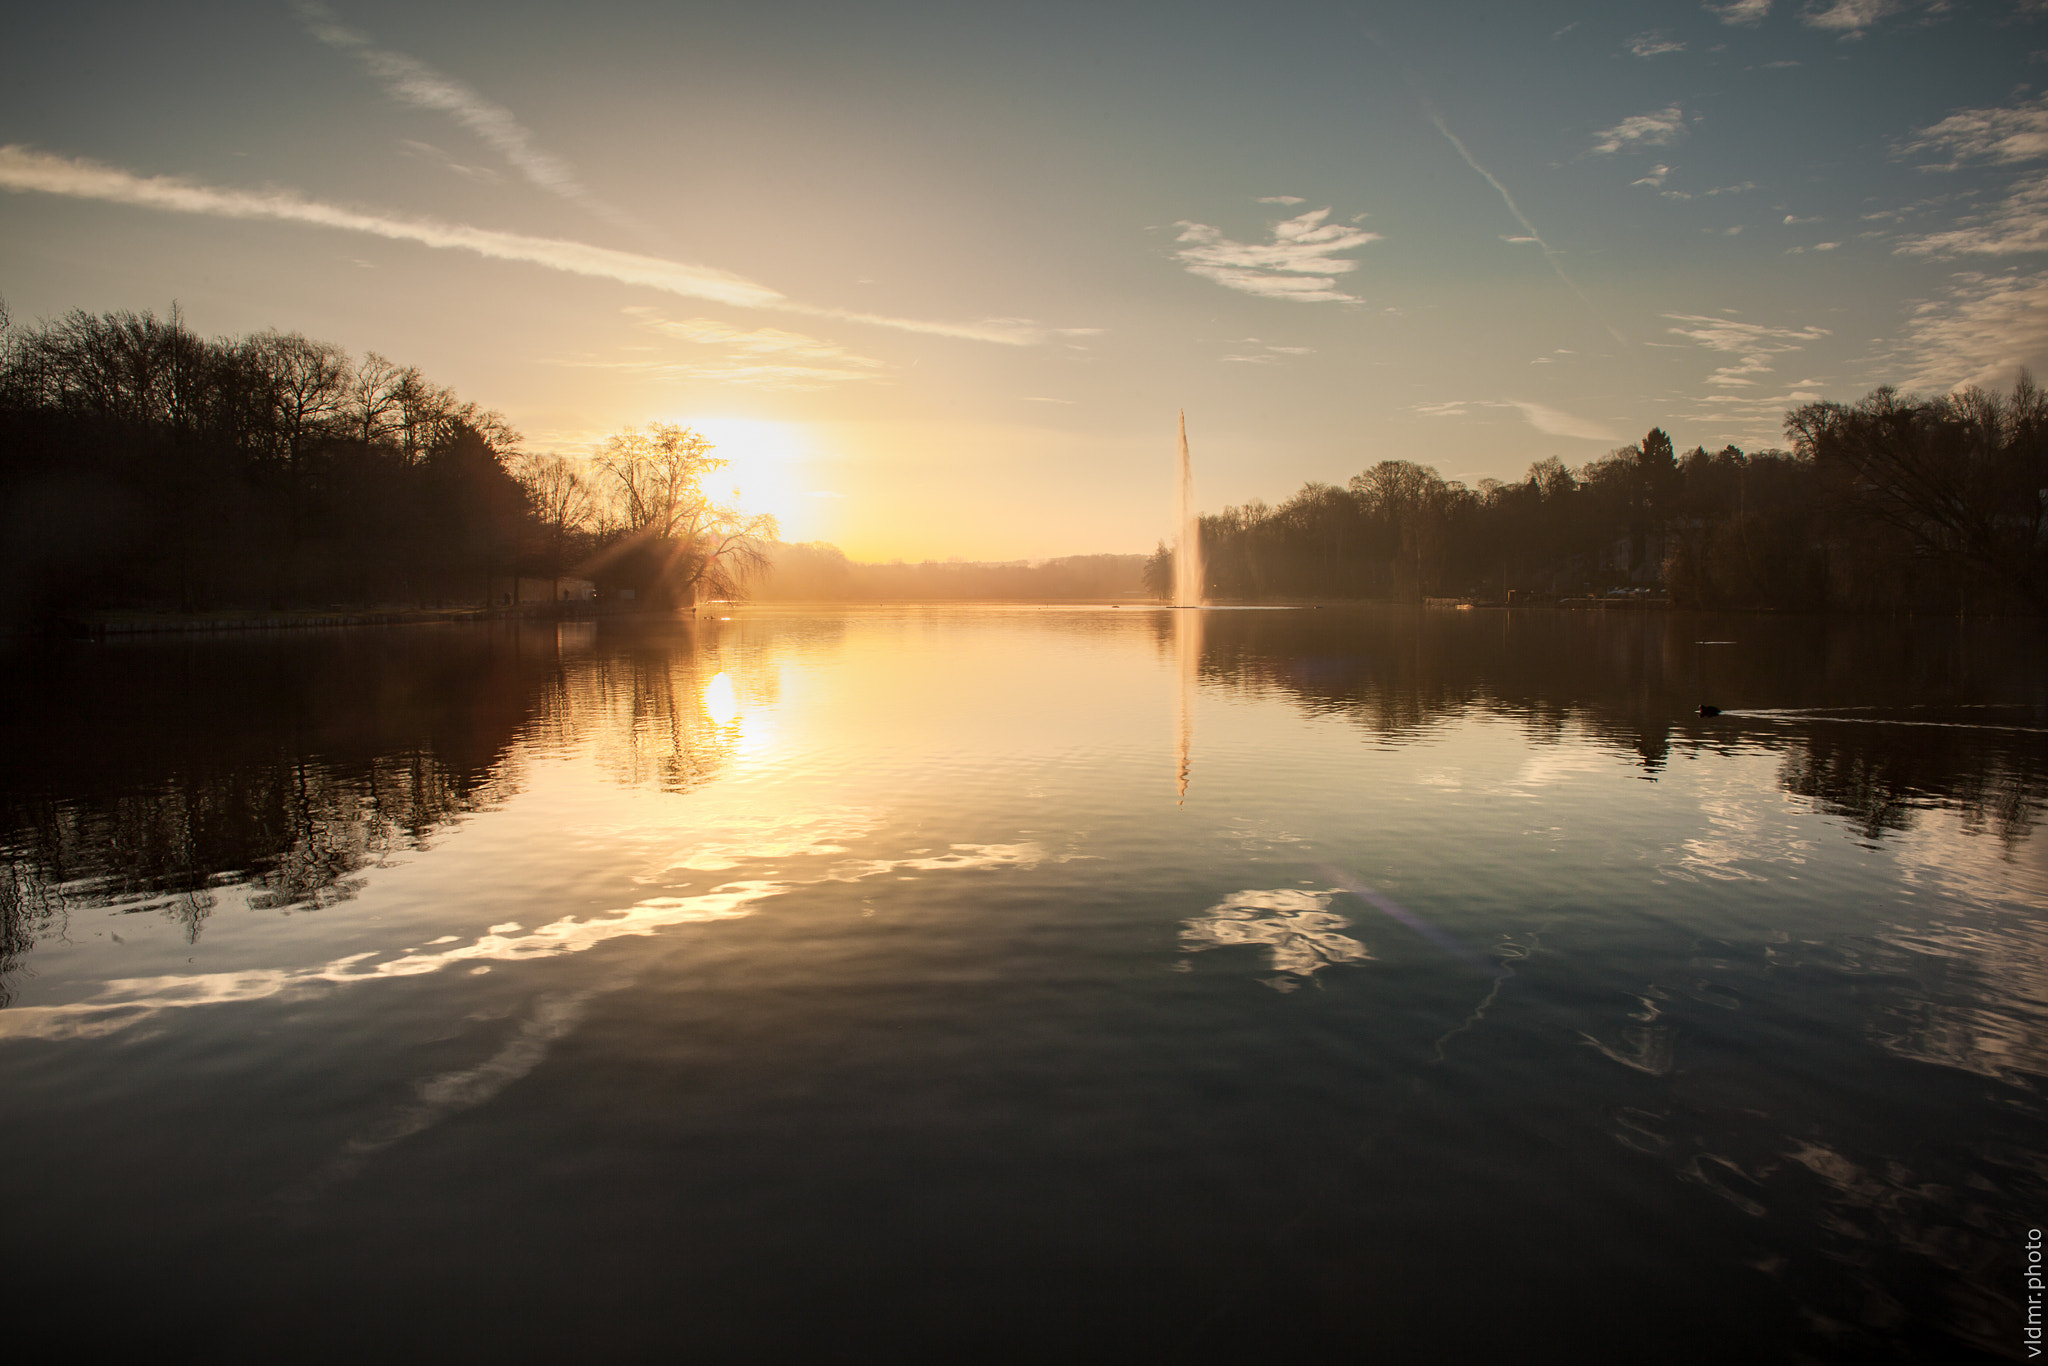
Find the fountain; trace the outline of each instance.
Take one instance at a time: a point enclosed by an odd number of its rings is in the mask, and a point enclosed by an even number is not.
[[[1174,560],[1175,577],[1173,605],[1178,608],[1199,608],[1202,604],[1203,570],[1198,513],[1194,504],[1190,458],[1187,439],[1184,409],[1179,418],[1179,539]]]

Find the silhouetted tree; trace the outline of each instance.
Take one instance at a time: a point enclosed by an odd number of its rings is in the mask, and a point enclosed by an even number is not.
[[[529,457],[520,464],[517,475],[534,514],[536,529],[535,562],[541,576],[551,580],[551,600],[560,599],[559,580],[566,571],[578,540],[585,534],[596,508],[592,488],[574,463],[558,455]],[[588,555],[576,554],[579,561]]]
[[[1801,455],[1814,461],[1831,507],[1852,523],[1889,532],[1893,558],[1931,561],[1951,571],[1968,571],[2042,612],[2048,607],[2048,400],[2024,372],[2008,397],[1973,388],[1935,399],[1912,399],[1883,386],[1853,405],[1826,402],[1806,405],[1787,415],[1786,430]]]
[[[721,503],[705,491],[704,479],[729,463],[712,454],[712,444],[700,434],[678,425],[655,423],[645,431],[632,427],[608,439],[597,461],[615,505],[620,530],[592,564],[661,602],[686,606],[705,596],[736,597],[747,578],[766,564],[765,545],[778,534],[773,515],[744,513],[735,499]]]

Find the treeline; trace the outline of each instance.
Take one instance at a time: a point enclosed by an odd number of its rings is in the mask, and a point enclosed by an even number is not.
[[[697,434],[674,426],[621,432],[590,461],[521,453],[520,438],[500,416],[373,352],[358,359],[335,345],[275,331],[239,338],[200,338],[176,314],[74,312],[54,322],[11,328],[0,308],[0,545],[0,628],[123,608],[190,612],[345,605],[446,606],[518,602],[522,583],[554,600],[564,576],[589,580],[600,596],[657,607],[738,591],[775,524],[706,497],[702,477],[725,464]]]
[[[1340,487],[1312,482],[1277,507],[1255,501],[1200,520],[1208,595],[1219,598],[1326,597],[1413,601],[1429,597],[1555,599],[1632,588],[1668,594],[1678,605],[1715,608],[2048,612],[2048,400],[2024,375],[2009,396],[1972,389],[1939,398],[1910,398],[1883,387],[1856,404],[1816,403],[1786,415],[1792,450],[1694,449],[1680,457],[1663,429],[1575,470],[1554,458],[1534,464],[1520,482],[1483,481],[1475,489],[1408,461],[1382,461]],[[1171,591],[1173,553],[1162,545],[1146,563],[1146,585],[1161,597]]]
[[[274,331],[238,339],[205,339],[188,330],[175,311],[167,321],[148,313],[70,314],[50,324],[6,330],[0,341],[0,576],[11,588],[9,610],[32,618],[121,606],[181,609],[485,599],[516,570],[530,527],[530,500],[506,464],[519,440],[499,416],[372,352],[358,361],[334,345]]]
[[[775,545],[768,550],[769,572],[751,591],[754,598],[784,601],[1065,601],[1130,599],[1144,596],[1145,555],[1080,555],[1035,562],[986,563],[951,561],[868,563],[851,561],[835,544],[813,542]]]

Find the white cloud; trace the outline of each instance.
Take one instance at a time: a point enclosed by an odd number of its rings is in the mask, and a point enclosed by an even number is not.
[[[1756,381],[1747,376],[1769,374],[1775,368],[1761,356],[1747,356],[1737,365],[1720,367],[1703,382],[1709,385],[1720,387],[1752,387]]]
[[[1250,349],[1223,356],[1222,360],[1230,362],[1261,364],[1277,364],[1285,357],[1315,354],[1315,347],[1284,345],[1265,342],[1255,337],[1249,337],[1236,344]]]
[[[1662,188],[1671,172],[1670,166],[1661,163],[1652,167],[1649,173],[1633,182],[1633,186],[1648,186],[1654,188]],[[1674,196],[1678,193],[1673,191]]]
[[[328,46],[351,54],[396,100],[413,107],[446,114],[488,144],[529,183],[577,205],[614,224],[644,231],[644,225],[622,210],[603,201],[583,186],[567,163],[541,149],[532,133],[508,110],[462,82],[437,71],[414,58],[374,46],[366,36],[340,25],[326,6],[314,0],[295,0],[294,7],[310,35]]]
[[[816,390],[847,382],[881,379],[882,362],[855,354],[832,342],[775,328],[743,329],[710,318],[668,319],[644,305],[622,310],[647,330],[671,341],[717,350],[715,355],[677,359],[654,357],[619,359],[579,358],[555,362],[573,368],[605,369],[779,390]],[[630,347],[629,351],[644,351],[650,348]]]
[[[1841,33],[1845,39],[1860,37],[1865,30],[1902,7],[1897,0],[1833,0],[1825,9],[1811,8],[1802,15],[1802,21],[1807,27]]]
[[[1606,441],[1620,440],[1616,433],[1606,425],[1593,420],[1581,418],[1544,405],[1509,399],[1507,404],[1520,411],[1525,421],[1538,431],[1551,435]]]
[[[2036,274],[1960,272],[1943,295],[1916,304],[1901,331],[1901,344],[1886,360],[1904,374],[1904,387],[1946,389],[1972,384],[1991,386],[2009,383],[2021,367],[2038,372],[2048,367],[2048,280]]]
[[[730,305],[869,324],[909,332],[1014,345],[1033,345],[1045,339],[1044,330],[1019,320],[997,319],[961,324],[909,319],[806,304],[744,277],[711,267],[605,248],[571,240],[537,237],[438,221],[369,213],[308,199],[288,190],[247,191],[220,189],[172,176],[144,177],[81,159],[53,156],[18,145],[0,146],[0,188],[228,219],[295,222],[542,267]]]
[[[1667,333],[1685,338],[1712,351],[1738,356],[1737,363],[1716,368],[1703,382],[1711,386],[1726,388],[1755,387],[1756,377],[1771,373],[1775,367],[1772,357],[1802,349],[1806,345],[1832,335],[1827,329],[1814,326],[1803,328],[1773,327],[1724,317],[1666,314],[1665,319],[1682,325],[1668,328]]]
[[[1664,314],[1666,320],[1688,325],[1666,329],[1670,334],[1685,337],[1711,350],[1729,353],[1770,353],[1797,350],[1809,343],[1831,335],[1827,329],[1817,327],[1787,328],[1742,322],[1731,318],[1694,315]]]
[[[1334,255],[1381,239],[1379,234],[1324,221],[1332,210],[1325,208],[1284,220],[1273,227],[1271,241],[1259,244],[1240,243],[1224,236],[1219,228],[1186,221],[1179,222],[1181,249],[1173,255],[1189,272],[1240,292],[1301,302],[1357,301],[1354,296],[1335,289],[1336,276],[1356,269],[1357,262]]]
[[[743,329],[709,318],[670,320],[646,306],[630,306],[623,311],[650,331],[670,340],[717,349],[722,353],[714,360],[674,362],[632,361],[609,364],[606,368],[652,370],[687,378],[708,379],[778,388],[818,388],[837,383],[876,379],[886,367],[884,362],[855,354],[840,345],[811,336],[774,328]]]
[[[2003,200],[1983,212],[1962,217],[1950,229],[1904,239],[1896,249],[1897,253],[1944,258],[1967,255],[2004,256],[2048,251],[2048,173],[2036,173],[2016,180]]]
[[[1734,26],[1754,26],[1767,16],[1773,0],[1733,0],[1725,5],[1705,4],[1704,8],[1718,17],[1723,24]]]
[[[1671,38],[1668,33],[1661,31],[1651,31],[1637,34],[1627,39],[1625,45],[1633,56],[1643,59],[1684,51],[1686,44],[1682,41]]]
[[[1604,441],[1618,440],[1616,433],[1605,424],[1576,416],[1545,405],[1513,399],[1503,400],[1457,400],[1415,405],[1410,409],[1422,417],[1441,418],[1477,416],[1480,409],[1513,409],[1534,429],[1549,435]]]
[[[412,139],[399,139],[398,144],[401,154],[414,159],[432,162],[461,177],[488,184],[503,183],[502,174],[490,168],[462,163],[440,148],[432,144]]]
[[[1259,203],[1286,206],[1298,205],[1306,201],[1302,197],[1289,195],[1261,196],[1254,201]]]
[[[1986,161],[1996,164],[2017,164],[2048,156],[2048,94],[2016,106],[1962,110],[1919,132],[1900,149],[1903,155],[1928,150],[1948,153],[1948,160],[1924,168],[1951,171],[1970,161]]]
[[[1679,139],[1685,131],[1683,114],[1678,106],[1672,105],[1660,111],[1631,117],[1612,127],[1596,133],[1592,150],[1598,154],[1611,154],[1640,147],[1669,145]]]

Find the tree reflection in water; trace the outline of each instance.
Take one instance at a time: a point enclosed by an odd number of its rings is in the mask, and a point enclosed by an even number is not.
[[[688,792],[714,780],[733,761],[745,723],[729,713],[775,702],[779,660],[837,646],[843,620],[797,615],[596,633],[595,626],[422,627],[24,651],[0,684],[0,737],[16,760],[0,778],[0,983],[39,936],[62,933],[67,906],[102,905],[168,916],[195,940],[227,889],[253,909],[313,909],[353,896],[369,871],[399,852],[424,848],[447,823],[520,790],[527,757],[585,744],[612,780]],[[1506,613],[1336,608],[1165,614],[1035,619],[1050,630],[1151,630],[1161,654],[1193,654],[1174,663],[1205,687],[1285,697],[1311,715],[1345,719],[1383,746],[1412,745],[1473,714],[1513,718],[1536,748],[1587,737],[1630,753],[1653,781],[1677,753],[1750,748],[1781,752],[1780,785],[1872,840],[1910,830],[1924,809],[1954,809],[1965,833],[1991,833],[2009,855],[2036,825],[2048,793],[2048,691],[2032,640],[1997,624],[1546,611]],[[1727,713],[1709,720],[1691,714],[1705,686]],[[712,708],[706,690],[723,674],[735,692]],[[1703,664],[1698,639],[1735,640]],[[1987,696],[2010,700],[2002,709],[1961,708]]]
[[[513,625],[352,631],[278,640],[184,640],[38,653],[23,659],[4,694],[6,747],[20,759],[0,781],[0,1006],[7,1002],[6,978],[39,937],[63,931],[66,908],[89,905],[168,916],[195,942],[228,888],[252,909],[316,909],[355,895],[369,871],[400,852],[426,848],[439,828],[520,791],[528,748],[549,751],[591,741],[603,770],[618,780],[684,791],[710,781],[733,757],[739,730],[707,713],[704,689],[724,658],[698,652],[686,626],[628,636],[621,648],[598,651],[590,628]],[[773,699],[773,669],[742,669],[742,699],[751,706]]]
[[[1534,745],[1556,744],[1572,731],[1635,754],[1645,776],[1655,780],[1677,750],[1716,751],[1742,746],[1783,752],[1780,785],[1871,839],[1911,829],[1921,809],[1955,809],[1967,833],[1989,832],[2010,852],[2026,839],[2048,801],[2048,686],[2031,632],[2001,621],[1913,621],[1544,610],[1522,612],[1313,608],[1209,612],[1200,674],[1209,685],[1288,697],[1309,715],[1343,717],[1386,747],[1418,742],[1472,713],[1512,718]],[[1725,714],[1707,719],[1692,714],[1707,687]],[[1705,660],[1696,642],[1709,635],[1735,642]],[[1160,627],[1161,650],[1173,648],[1169,629]]]

